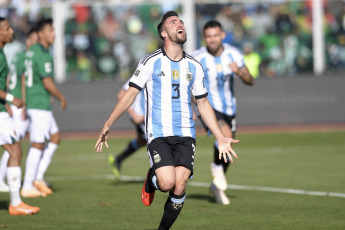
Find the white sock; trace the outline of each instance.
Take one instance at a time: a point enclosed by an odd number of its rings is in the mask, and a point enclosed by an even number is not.
[[[1,158],[0,163],[0,183],[5,183],[5,181],[7,166],[8,160],[10,156],[8,152],[9,151],[4,151],[4,152]]]
[[[7,167],[7,179],[9,187],[10,193],[10,200],[11,206],[16,206],[20,204],[22,202],[20,196],[19,189],[20,191],[21,181],[21,170],[19,166],[15,166],[17,167]]]
[[[153,186],[156,190],[160,190],[159,189],[157,185],[157,179],[155,174],[152,178],[152,182]]]
[[[223,165],[217,165],[214,163],[212,163],[211,166],[212,169],[219,170],[223,170]]]
[[[31,147],[30,147],[26,161],[25,176],[24,178],[23,189],[31,189],[33,186],[33,182],[35,178],[37,170],[42,154],[43,151],[39,149]]]
[[[54,143],[50,142],[49,142],[47,146],[43,152],[43,155],[40,161],[37,172],[36,176],[36,180],[43,180],[44,176],[45,173],[49,166],[53,156],[55,152],[58,147],[58,145]]]

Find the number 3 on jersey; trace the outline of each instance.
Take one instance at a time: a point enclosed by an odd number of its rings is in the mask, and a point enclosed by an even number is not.
[[[180,84],[172,84],[173,90],[176,91],[176,96],[172,96],[172,99],[179,99],[180,97],[180,88],[179,90]]]

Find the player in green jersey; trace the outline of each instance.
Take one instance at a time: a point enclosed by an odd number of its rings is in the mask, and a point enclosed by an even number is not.
[[[6,110],[6,107],[9,108],[6,102],[7,101],[18,107],[22,107],[24,103],[21,99],[14,97],[11,93],[6,93],[7,87],[7,77],[9,70],[6,58],[3,52],[3,48],[5,44],[11,42],[13,38],[13,31],[8,21],[4,18],[0,18],[0,144],[4,149],[8,151],[10,155],[7,166],[7,177],[10,193],[10,200],[9,213],[12,215],[30,215],[38,212],[40,208],[27,205],[21,201],[19,190],[21,186],[21,173],[20,162],[22,155],[22,151],[15,132],[12,120],[9,114]]]
[[[22,98],[22,92],[24,84],[22,84],[22,80],[24,69],[25,51],[17,53],[9,65],[10,69],[10,73],[7,80],[8,84],[8,92],[17,98]],[[12,107],[10,107],[15,130],[19,140],[24,137],[28,127],[28,121],[25,115],[25,109],[17,107],[10,103]],[[0,162],[0,192],[8,192],[9,190],[8,186],[5,182],[7,163],[9,158],[9,154],[6,150],[2,156]],[[32,28],[28,33],[25,43],[26,45],[26,50],[30,48],[33,44],[37,43],[37,34],[35,28]]]
[[[52,190],[46,186],[43,177],[51,161],[52,157],[58,146],[60,139],[59,130],[52,112],[51,103],[51,95],[60,101],[61,109],[65,111],[66,105],[66,101],[64,96],[57,88],[53,80],[53,60],[49,50],[55,39],[55,31],[52,23],[52,19],[43,19],[36,24],[38,39],[38,43],[29,48],[25,55],[25,67],[26,101],[27,115],[30,122],[29,127],[30,139],[31,145],[27,157],[25,174],[23,186],[21,193],[22,197],[30,197],[45,196],[52,193]],[[45,146],[47,140],[49,143]]]

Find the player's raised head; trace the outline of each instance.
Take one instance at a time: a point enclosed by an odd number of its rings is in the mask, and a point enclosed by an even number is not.
[[[174,11],[169,11],[167,12],[163,15],[161,20],[157,27],[158,32],[160,37],[161,37],[162,40],[164,40],[163,36],[162,38],[161,32],[162,32],[164,28],[164,24],[166,20],[170,17],[175,16],[175,17],[179,17],[178,13]]]

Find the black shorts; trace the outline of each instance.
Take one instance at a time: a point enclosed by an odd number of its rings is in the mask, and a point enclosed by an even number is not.
[[[223,120],[229,125],[234,136],[235,136],[236,130],[236,120],[235,115],[231,116],[229,116],[216,110],[214,110],[216,117],[217,121],[222,120]]]
[[[229,116],[214,109],[212,110],[214,110],[217,121],[222,120],[223,120],[229,125],[231,130],[233,134],[233,136],[235,136],[236,130],[236,120],[235,115],[231,116]],[[197,108],[197,106],[195,106],[195,110],[202,124],[206,131],[208,136],[212,135],[211,134],[211,132],[206,124],[203,120]]]
[[[148,146],[148,151],[150,155],[150,160],[152,167],[153,171],[161,167],[166,166],[172,166],[176,167],[179,166],[183,166],[187,168],[191,171],[191,175],[193,175],[194,158],[195,150],[195,140],[191,137],[185,137],[172,136],[168,137],[162,137],[154,139]]]

